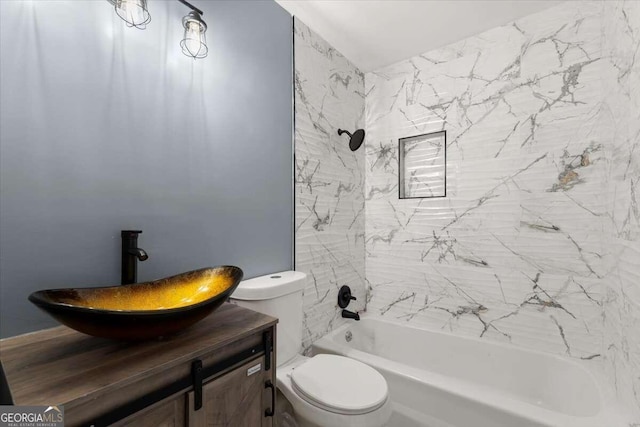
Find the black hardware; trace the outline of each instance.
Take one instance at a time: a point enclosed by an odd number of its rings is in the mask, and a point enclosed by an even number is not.
[[[188,2],[184,0],[178,0],[178,1],[191,9],[201,15],[205,14],[199,9],[194,6]]]
[[[437,198],[447,198],[447,134],[446,129],[442,131],[436,132],[412,136],[411,137],[401,138],[398,141],[398,198],[401,199]],[[437,136],[435,135],[442,134],[444,139],[443,143],[444,153],[444,194],[440,196],[428,196],[424,197],[420,196],[412,197],[405,197],[403,189],[404,173],[403,162],[404,152],[403,145],[407,139],[408,140],[420,137]]]
[[[179,380],[164,387],[142,396],[110,411],[86,424],[95,427],[104,427],[109,426],[120,420],[125,418],[177,393],[188,390],[194,385],[193,375],[189,375]],[[263,342],[212,365],[208,367],[203,367],[201,373],[202,379],[208,379],[232,367],[241,363],[247,363],[261,356],[265,347]]]
[[[271,390],[271,408],[265,410],[265,417],[273,417],[274,415],[275,403],[275,395],[276,391],[275,387],[271,381],[272,380],[267,380],[265,384],[265,389],[270,388]]]
[[[1,360],[0,363],[0,405],[14,405],[10,389],[3,368]]]
[[[361,320],[360,319],[360,317],[358,313],[356,312],[352,312],[348,310],[342,310],[342,314],[341,312],[343,318],[353,319],[357,321]]]
[[[185,0],[178,0],[178,2],[179,2],[190,8],[190,9],[195,11],[202,15],[205,13],[200,10],[200,9],[194,6]],[[116,1],[114,0],[106,0],[110,3],[114,5],[116,4]]]
[[[202,395],[203,379],[202,372],[203,368],[201,360],[195,360],[192,364],[192,376],[194,395],[194,411],[197,411],[202,408]]]
[[[350,302],[352,300],[356,300],[356,297],[352,296],[351,290],[349,286],[344,285],[340,289],[338,295],[338,306],[341,308],[346,308]]]
[[[148,255],[144,250],[137,247],[138,235],[143,232],[140,230],[122,230],[121,233],[122,242],[121,281],[121,285],[137,283],[137,261],[144,261],[148,259]]]
[[[272,335],[271,331],[265,331],[263,335],[263,339],[265,356],[265,371],[269,371],[271,368],[271,362],[272,356],[271,358],[273,347],[273,342]]]
[[[356,151],[360,147],[363,142],[365,135],[365,131],[362,129],[358,129],[352,134],[346,130],[338,129],[338,134],[341,135],[345,133],[350,137],[349,146],[351,151]]]

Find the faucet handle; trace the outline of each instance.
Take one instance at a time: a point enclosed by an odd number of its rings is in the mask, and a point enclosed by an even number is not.
[[[351,300],[356,300],[356,297],[352,296],[350,287],[345,285],[340,288],[338,295],[338,306],[343,309],[346,308]]]

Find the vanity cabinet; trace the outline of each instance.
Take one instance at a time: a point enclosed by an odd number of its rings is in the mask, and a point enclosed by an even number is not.
[[[0,340],[0,357],[15,405],[64,405],[65,426],[153,426],[180,427],[187,426],[272,427],[275,402],[275,359],[276,319],[232,304],[225,304],[210,316],[188,329],[171,337],[142,343],[123,343],[85,335],[64,327],[60,327]]]
[[[189,392],[187,398],[188,413],[187,417],[188,425],[194,427],[224,426],[241,427],[248,427],[271,426],[273,416],[265,416],[265,411],[270,411],[273,407],[265,409],[265,397],[270,401],[270,396],[264,396],[264,391],[270,389],[264,385],[274,384],[270,374],[266,371],[252,373],[264,366],[264,357],[256,361],[252,361],[214,381],[207,383],[203,388],[203,410],[194,411],[194,392]]]
[[[187,425],[185,414],[185,405],[186,401],[185,396],[181,395],[161,401],[146,408],[122,420],[115,422],[112,426],[123,427],[183,427]]]

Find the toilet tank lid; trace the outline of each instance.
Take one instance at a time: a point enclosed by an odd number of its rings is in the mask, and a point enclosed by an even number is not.
[[[266,300],[282,296],[303,290],[306,274],[296,271],[286,271],[265,275],[242,281],[238,286],[231,296],[231,299],[242,300]]]

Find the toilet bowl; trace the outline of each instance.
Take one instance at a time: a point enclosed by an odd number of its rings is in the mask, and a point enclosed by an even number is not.
[[[341,356],[327,355],[323,354],[308,358],[301,355],[277,369],[277,387],[291,404],[299,427],[384,427],[392,414],[391,402],[388,396],[388,387],[382,375],[364,363]]]
[[[341,356],[323,354],[310,357],[300,355],[302,339],[302,292],[306,278],[304,273],[288,271],[242,281],[231,297],[231,302],[278,318],[276,347],[278,364],[276,368],[277,387],[293,408],[296,424],[300,427],[386,427],[392,411],[387,384],[383,376],[373,368],[361,362]]]

